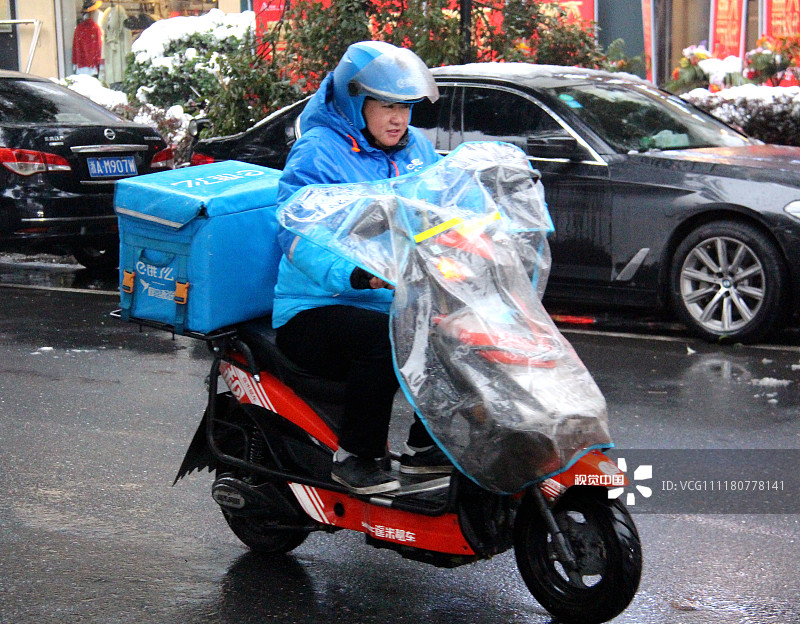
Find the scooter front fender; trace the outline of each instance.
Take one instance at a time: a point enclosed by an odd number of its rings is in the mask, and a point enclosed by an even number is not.
[[[571,486],[593,486],[609,488],[623,487],[629,485],[629,481],[613,460],[599,450],[592,450],[582,456],[563,472],[542,481],[538,485],[547,502],[552,506]]]

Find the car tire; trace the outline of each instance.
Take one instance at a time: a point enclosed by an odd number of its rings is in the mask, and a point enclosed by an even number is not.
[[[787,273],[782,255],[775,244],[767,235],[751,225],[733,221],[714,221],[693,230],[678,246],[672,260],[670,280],[672,305],[677,316],[698,335],[712,342],[756,342],[779,327],[783,320],[783,302],[787,294]]]
[[[109,243],[103,244],[88,244],[78,247],[72,248],[71,251],[78,263],[89,269],[96,269],[117,268],[119,264],[119,244]]]

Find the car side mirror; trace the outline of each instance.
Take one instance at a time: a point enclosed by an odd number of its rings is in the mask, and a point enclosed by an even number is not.
[[[549,158],[563,158],[572,159],[578,156],[579,152],[579,148],[577,140],[570,136],[551,136],[549,137],[528,137],[527,142],[527,154],[532,157]]]
[[[199,137],[200,132],[211,125],[211,120],[207,118],[195,118],[190,120],[187,130],[189,135],[196,141]]]

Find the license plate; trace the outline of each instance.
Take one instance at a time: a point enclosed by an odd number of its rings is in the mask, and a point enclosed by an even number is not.
[[[95,178],[130,176],[137,175],[137,171],[135,163],[134,156],[88,158],[87,161],[90,177]]]

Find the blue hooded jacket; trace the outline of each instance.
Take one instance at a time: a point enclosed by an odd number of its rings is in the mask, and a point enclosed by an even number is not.
[[[370,145],[361,131],[336,107],[333,97],[333,76],[332,72],[325,79],[302,113],[300,123],[303,133],[292,148],[279,183],[278,204],[282,204],[296,191],[306,185],[373,181],[419,171],[440,159],[433,146],[418,129],[408,126],[408,142],[398,149],[385,151]],[[388,313],[394,292],[386,289],[352,289],[349,277],[357,265],[283,229],[277,237],[283,252],[276,285],[272,322],[275,328],[282,326],[300,311],[328,305],[349,305]]]

